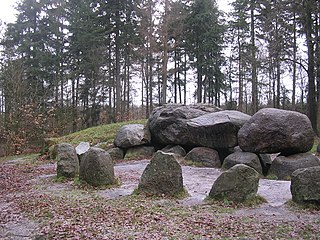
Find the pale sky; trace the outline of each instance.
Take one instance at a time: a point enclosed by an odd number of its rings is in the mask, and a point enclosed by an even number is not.
[[[0,0],[0,18],[2,22],[14,22],[15,20],[15,11],[13,5],[18,1],[16,0]]]
[[[15,20],[15,13],[16,13],[13,6],[14,6],[17,1],[18,0],[0,0],[0,18],[2,22],[14,22]],[[221,10],[226,11],[228,11],[230,8],[227,3],[231,1],[229,0],[217,0],[217,2]]]

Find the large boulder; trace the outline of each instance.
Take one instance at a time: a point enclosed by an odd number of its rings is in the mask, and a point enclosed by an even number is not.
[[[237,145],[237,135],[238,131],[243,124],[250,119],[250,116],[237,111],[222,111],[214,107],[202,109],[196,108],[192,106],[169,105],[158,108],[154,110],[149,119],[148,124],[152,137],[152,141],[159,144],[167,144],[187,146],[198,146],[209,147],[215,149],[227,149]]]
[[[238,145],[238,141],[237,137],[239,129],[250,119],[249,115],[237,111],[229,110],[225,110],[227,111],[222,111],[208,114],[192,119],[187,123],[189,130],[190,141],[192,145],[198,145],[211,148],[218,149],[223,149],[230,148],[234,147]]]
[[[93,186],[101,186],[110,185],[115,182],[114,173],[114,168],[112,160],[109,154],[105,150],[98,148],[93,147],[88,150],[85,154],[82,159],[80,167],[80,171],[79,178],[84,181]]]
[[[219,153],[215,150],[210,148],[202,147],[196,147],[198,148],[194,148],[186,155],[185,160],[188,161],[198,164],[199,166],[215,168],[220,168],[221,166],[221,162],[219,157]]]
[[[296,112],[269,108],[265,108],[256,113],[239,131],[238,136],[239,145],[243,151],[259,153],[277,153],[281,152],[282,155],[291,155],[297,153],[307,152],[312,148],[314,140],[314,133],[310,121],[306,115]]]
[[[320,166],[316,167],[314,167],[299,169],[293,172],[291,182],[291,186],[292,200],[297,203],[315,203],[320,205]]]
[[[79,172],[79,160],[74,147],[70,144],[66,143],[63,143],[55,145],[54,150],[54,155],[57,162],[57,175],[58,179],[60,177],[73,178],[77,176]]]
[[[149,118],[148,122],[148,126],[150,130],[151,134],[152,142],[165,145],[171,144],[172,145],[187,145],[189,142],[189,135],[187,125],[187,120],[198,117],[208,113],[213,112],[220,111],[220,109],[214,106],[200,105],[189,105],[169,104],[154,109]]]
[[[298,169],[303,168],[313,167],[316,166],[320,166],[320,160],[315,156],[309,153],[303,153],[299,154],[295,154],[290,156],[279,156],[274,159],[272,163],[269,171],[269,175],[273,175],[277,177],[278,179],[283,180],[290,180],[292,173]]]
[[[259,176],[260,176],[258,172],[252,168],[246,165],[242,164],[237,164],[219,176],[214,183],[211,189],[209,194],[209,198],[220,200],[227,199],[236,202],[242,202],[246,200],[256,196],[258,190],[259,182]]]
[[[141,145],[149,144],[151,139],[150,133],[148,129],[142,124],[129,124],[120,128],[116,135],[114,142],[114,145],[117,147],[124,148],[128,148]]]
[[[182,168],[179,164],[176,159],[175,154],[171,153],[165,153],[161,151],[157,151],[152,159],[145,169],[139,181],[138,190],[143,193],[147,195],[157,196],[161,195],[170,196],[174,196],[184,191],[183,186]]]
[[[258,173],[262,174],[262,167],[259,158],[256,154],[247,152],[245,152],[238,151],[232,154],[231,154],[224,159],[222,166],[222,168],[227,169],[229,169],[234,166],[238,164],[244,164],[255,169]]]

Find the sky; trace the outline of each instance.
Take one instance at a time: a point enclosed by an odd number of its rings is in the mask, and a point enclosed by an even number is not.
[[[14,22],[15,20],[15,11],[13,6],[14,6],[17,0],[0,0],[0,18],[2,22]]]
[[[7,22],[7,23],[16,21],[15,20],[15,13],[16,13],[13,6],[14,6],[17,1],[18,0],[0,0],[0,18],[2,22]],[[231,1],[229,0],[217,0],[218,5],[220,9],[224,11],[228,11],[230,8],[227,3]]]

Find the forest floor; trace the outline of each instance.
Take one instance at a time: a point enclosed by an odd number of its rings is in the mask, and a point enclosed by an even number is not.
[[[57,164],[43,159],[38,159],[33,156],[0,160],[0,239],[140,239],[320,239],[320,209],[300,208],[291,202],[290,182],[260,179],[258,194],[268,202],[258,205],[236,205],[230,202],[209,202],[205,199],[215,180],[222,172],[218,169],[183,166],[183,175],[184,185],[190,196],[183,199],[150,198],[131,194],[137,186],[141,175],[149,160],[144,160],[119,163],[115,165],[115,172],[120,184],[108,189],[93,188],[82,184],[78,181],[70,181],[57,179],[55,173]]]

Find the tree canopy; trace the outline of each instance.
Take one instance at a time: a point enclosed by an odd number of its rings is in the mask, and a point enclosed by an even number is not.
[[[314,0],[276,1],[232,0],[230,13],[219,10],[216,0],[114,0],[110,1],[96,0],[22,0],[16,6],[18,19],[13,23],[2,25],[4,34],[1,38],[0,101],[1,126],[0,137],[14,146],[16,151],[27,142],[55,134],[62,134],[101,124],[148,116],[155,105],[170,103],[209,103],[229,109],[235,109],[251,114],[266,106],[300,111],[308,114],[316,132],[320,121],[320,91],[319,2]]]

